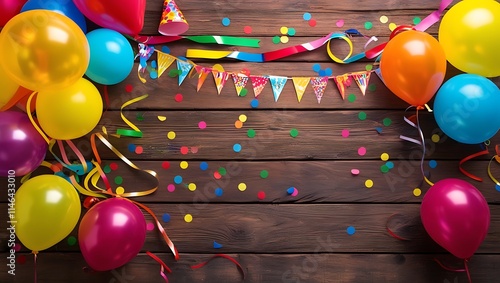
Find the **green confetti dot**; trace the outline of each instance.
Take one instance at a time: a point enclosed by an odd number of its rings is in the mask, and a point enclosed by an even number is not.
[[[414,17],[413,20],[413,24],[416,25],[420,23],[421,22],[421,18],[419,17]]]
[[[356,99],[356,95],[354,94],[349,94],[348,97],[348,101],[350,102],[354,102]]]
[[[67,242],[69,246],[74,246],[77,242],[77,241],[76,237],[72,236],[70,236],[67,238]]]
[[[373,69],[373,65],[369,64],[365,66],[366,71],[371,71]]]
[[[105,165],[103,168],[104,173],[108,174],[109,173],[111,172],[111,169],[109,165]]]
[[[256,134],[256,131],[253,129],[249,129],[247,132],[247,136],[250,138],[254,138]]]
[[[366,120],[367,116],[368,115],[364,112],[359,112],[358,117],[360,120]]]
[[[241,97],[245,97],[247,95],[248,91],[246,88],[243,88],[240,92],[239,96]]]
[[[219,167],[218,170],[219,174],[223,176],[226,175],[227,171],[224,167]]]
[[[170,70],[168,74],[170,78],[171,76],[172,78],[178,76],[179,74],[178,70],[179,71],[180,70],[174,69]]]
[[[376,85],[374,84],[369,84],[368,89],[370,91],[376,91]]]
[[[297,129],[291,129],[290,132],[290,136],[294,138],[298,136],[299,133]]]
[[[115,184],[120,185],[123,183],[123,178],[120,176],[116,176],[114,179]]]
[[[136,118],[138,121],[143,121],[144,119],[144,113],[137,113]]]
[[[272,42],[275,44],[279,44],[281,41],[280,36],[275,36],[272,38]]]
[[[392,122],[393,121],[389,118],[384,118],[383,121],[383,125],[386,126],[390,126]]]
[[[260,173],[260,177],[264,179],[268,177],[269,176],[269,172],[266,170],[262,170]]]
[[[366,21],[364,25],[365,29],[369,30],[373,28],[373,23],[368,21],[367,23]]]
[[[386,173],[389,172],[389,168],[388,166],[384,164],[384,166],[383,164],[380,168],[380,170],[382,173]]]

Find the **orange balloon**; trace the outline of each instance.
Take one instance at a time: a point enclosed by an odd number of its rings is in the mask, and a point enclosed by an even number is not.
[[[428,102],[434,95],[441,85],[445,76],[447,63],[444,50],[437,40],[433,37],[425,32],[411,30],[400,33],[390,40],[383,51],[380,63],[380,69],[384,83],[390,90],[400,98],[413,106],[422,106]]]

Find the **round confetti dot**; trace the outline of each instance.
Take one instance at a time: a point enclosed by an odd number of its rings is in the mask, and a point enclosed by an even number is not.
[[[163,163],[162,161],[162,168],[165,169],[169,169],[170,167],[170,163],[168,161],[164,161]]]
[[[123,183],[123,178],[120,176],[116,176],[114,179],[115,184],[120,185]]]
[[[116,188],[116,194],[120,195],[124,193],[125,191],[123,187],[120,186]]]
[[[198,152],[198,147],[191,147],[191,151],[194,155],[195,154]]]
[[[348,235],[352,235],[355,234],[356,230],[355,227],[351,226],[350,226],[348,227],[347,227],[346,231]]]
[[[383,165],[380,167],[380,171],[383,173],[385,173],[389,172],[390,169],[386,166],[388,165],[383,164],[385,165]]]
[[[67,239],[67,242],[69,246],[74,246],[77,242],[77,238],[73,236],[69,236]]]
[[[349,137],[350,133],[348,129],[343,129],[341,133],[342,137],[346,138]]]
[[[393,169],[394,167],[394,163],[392,161],[388,161],[388,163],[387,161],[385,165],[390,169]]]
[[[171,184],[170,183],[167,187],[167,191],[171,193],[175,191],[175,185]],[[182,183],[182,180],[181,181]]]
[[[317,63],[312,65],[312,70],[315,72],[319,72],[321,69],[321,65]]]
[[[359,112],[358,116],[359,120],[366,120],[367,116],[368,115],[364,112]]]
[[[496,190],[500,192],[500,185],[498,184],[496,184],[495,187]]]
[[[334,71],[330,68],[326,68],[325,71],[325,76],[332,76],[333,72]]]
[[[360,174],[360,170],[358,169],[351,169],[351,174],[354,175],[359,175]]]
[[[280,37],[279,36],[275,36],[272,38],[272,42],[275,44],[279,44],[280,42]]]
[[[390,31],[392,31],[398,26],[394,23],[390,23],[389,26]]]
[[[177,94],[174,96],[174,100],[179,103],[182,102],[183,98],[183,95],[181,94]]]
[[[269,172],[266,170],[262,170],[260,173],[260,177],[263,179],[267,178],[269,176]]]
[[[219,197],[223,195],[223,189],[221,188],[216,188],[215,190],[215,194],[218,198]]]
[[[322,77],[326,76],[325,73],[325,71],[324,70],[320,70],[318,73],[318,75]]]
[[[218,171],[222,176],[224,176],[228,173],[227,172],[226,168],[222,167],[220,167],[219,166]]]
[[[193,220],[193,216],[190,214],[186,214],[184,217],[184,221],[188,223],[192,222]]]
[[[387,153],[382,153],[380,157],[382,161],[386,161],[389,160],[389,154]]]
[[[247,132],[247,136],[250,138],[254,138],[256,135],[256,131],[253,129],[249,129]]]
[[[238,190],[243,191],[245,191],[247,189],[247,185],[245,183],[242,183],[238,184]]]
[[[353,102],[356,100],[356,95],[354,94],[349,94],[347,98],[348,98],[348,101],[352,103]]]
[[[245,34],[251,34],[252,32],[252,27],[250,26],[245,26],[243,30]]]
[[[421,194],[422,193],[420,188],[415,188],[413,191],[413,195],[416,197],[420,196]]]
[[[128,150],[131,152],[135,152],[136,146],[135,144],[129,144],[128,146]]]
[[[363,156],[365,155],[367,151],[365,147],[361,147],[359,148],[358,149],[358,155]]]
[[[235,128],[239,129],[243,127],[243,122],[239,120],[236,120],[234,124]]]
[[[315,19],[310,19],[308,22],[309,26],[311,27],[315,27],[317,23]]]
[[[222,25],[225,26],[229,26],[230,24],[230,19],[226,17],[225,16],[222,20]]]
[[[367,179],[365,182],[365,187],[368,188],[372,188],[374,184],[372,180],[371,179]]]
[[[294,138],[298,136],[299,134],[298,130],[296,129],[291,129],[290,132],[290,136]]]
[[[24,255],[19,255],[18,257],[17,255],[16,262],[17,263],[21,265],[25,264],[26,262],[26,256]]]
[[[131,84],[127,84],[125,87],[125,91],[130,93],[131,92],[133,91],[133,86]]]
[[[197,187],[195,183],[189,183],[188,185],[188,189],[191,191],[195,191]]]
[[[250,106],[253,108],[257,108],[259,104],[259,101],[257,99],[253,99],[250,103]]]
[[[168,54],[170,54],[170,48],[167,46],[162,46],[161,49],[162,52]]]
[[[135,153],[138,154],[142,154],[144,149],[143,148],[142,146],[137,146],[135,150]]]
[[[149,231],[153,231],[154,229],[154,224],[152,222],[148,222],[146,225],[146,230]]]
[[[298,195],[298,193],[299,193],[297,188],[294,188],[294,190],[291,195],[291,196],[295,196],[294,197]]]
[[[111,170],[117,170],[118,168],[118,164],[114,162],[109,165],[109,166]]]
[[[233,145],[233,150],[234,152],[239,153],[241,151],[242,147],[240,144],[237,143]]]
[[[158,78],[158,74],[156,70],[151,70],[149,74],[151,79],[156,79]]]
[[[179,166],[180,166],[181,169],[187,169],[189,165],[187,161],[181,161]]]
[[[265,199],[266,194],[265,193],[264,191],[259,191],[257,195],[258,199],[261,200]]]
[[[176,135],[177,134],[173,131],[169,131],[167,134],[167,138],[171,140],[175,139]]]
[[[376,91],[376,87],[377,88],[375,84],[369,84],[368,89],[368,90],[374,92],[372,91]]]
[[[18,252],[22,249],[22,245],[19,243],[15,243],[14,245],[14,249],[17,253]]]
[[[365,67],[366,72],[367,71],[371,71],[373,69],[373,65],[369,64],[368,63]]]
[[[166,223],[170,222],[171,218],[170,214],[166,213],[165,212],[162,216],[162,221]]]
[[[239,94],[240,97],[245,97],[247,95],[248,91],[246,88],[245,88],[241,89],[241,90]]]
[[[388,17],[384,15],[379,18],[380,22],[385,24],[386,23],[388,22]]]
[[[290,36],[294,36],[296,35],[296,31],[295,28],[288,28],[288,33],[286,33]]]
[[[204,171],[208,169],[208,163],[206,162],[201,162],[200,164],[200,168],[203,172]]]
[[[431,137],[432,142],[437,143],[440,141],[440,136],[437,134],[433,134]]]
[[[214,178],[218,180],[222,178],[222,175],[218,172],[214,172],[214,174],[213,172]]]
[[[189,150],[190,149],[186,146],[182,146],[180,149],[181,154],[185,155],[188,154]]]
[[[383,121],[383,125],[386,126],[390,126],[392,124],[392,120],[389,118],[384,118]]]
[[[284,44],[288,43],[289,41],[289,37],[287,36],[281,36],[280,38],[280,42]]]
[[[295,188],[293,187],[291,187],[287,189],[287,194],[291,195],[294,191]]]
[[[369,30],[373,28],[373,23],[368,21],[369,22],[365,22],[364,25],[365,29]]]
[[[179,74],[180,70],[176,69],[173,69],[169,71],[168,76],[173,78],[174,77],[178,76],[180,73]],[[180,102],[179,100],[178,102]]]
[[[339,27],[339,28],[344,26],[344,20],[339,20],[336,22],[336,26]]]
[[[207,125],[205,121],[200,121],[198,124],[199,129],[206,129]]]
[[[286,35],[288,32],[288,27],[284,26],[283,25],[280,29],[280,33],[283,35]]]
[[[243,123],[247,121],[247,116],[245,114],[241,114],[240,116],[239,114],[238,120],[242,122]]]
[[[432,168],[436,168],[437,166],[437,161],[435,160],[430,160],[429,163],[429,167]]]
[[[175,179],[173,179],[175,184],[181,184],[183,180],[182,176],[178,175],[173,178]]]
[[[413,19],[413,23],[414,25],[418,25],[421,21],[421,18],[419,17],[414,17]]]
[[[312,16],[309,12],[305,12],[303,15],[303,19],[306,21],[309,21],[312,17]]]
[[[109,165],[105,165],[103,168],[103,172],[107,174],[111,172],[111,167]]]

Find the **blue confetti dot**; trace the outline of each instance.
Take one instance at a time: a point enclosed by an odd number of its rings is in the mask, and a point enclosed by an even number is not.
[[[313,64],[312,69],[314,72],[318,72],[322,69],[321,68],[320,64],[316,63],[317,64]]]
[[[178,56],[178,60],[179,59],[183,61],[188,61],[186,57],[180,56]]]
[[[325,76],[332,76],[333,72],[331,68],[326,68],[325,71]]]
[[[394,163],[392,161],[388,161],[388,163],[387,161],[385,165],[390,169],[393,169],[394,167]]]
[[[170,221],[171,217],[168,213],[164,213],[162,216],[162,220],[167,223]]]
[[[157,64],[156,60],[152,60],[154,61],[151,61],[151,67],[156,69],[157,68]]]
[[[436,168],[437,166],[437,162],[434,160],[430,160],[429,163],[429,167],[432,168]]]
[[[325,77],[326,75],[325,70],[320,70],[318,73],[319,76],[321,77]]]
[[[215,249],[219,249],[223,247],[223,245],[218,243],[215,241],[213,242],[213,246]]]
[[[346,230],[348,235],[353,235],[356,231],[355,227],[351,226],[349,226]]]
[[[174,177],[174,183],[177,184],[181,184],[183,180],[182,176],[178,175]]]
[[[500,185],[498,184],[496,184],[495,187],[496,190],[500,192]]]
[[[240,144],[237,143],[233,145],[233,148],[234,152],[238,152],[237,153],[241,151],[242,147]]]
[[[200,169],[204,171],[208,169],[208,163],[206,162],[201,162],[200,165]]]
[[[257,99],[253,99],[250,103],[251,107],[253,108],[257,108],[259,104],[259,101]]]
[[[290,195],[293,194],[293,193],[295,189],[294,187],[291,187],[287,189],[287,193]]]
[[[158,75],[157,71],[151,71],[150,74],[150,78],[153,79],[157,79],[158,77]]]
[[[129,144],[128,146],[128,150],[131,152],[135,153],[136,147],[136,145],[134,144]]]
[[[170,48],[167,46],[162,46],[161,50],[163,53],[170,54]]]
[[[219,197],[223,195],[223,189],[221,188],[216,188],[215,191],[215,195]]]
[[[230,19],[226,17],[222,19],[222,25],[225,26],[229,26],[230,24]]]
[[[309,12],[305,12],[303,15],[303,19],[306,21],[309,21],[312,17],[312,16]]]

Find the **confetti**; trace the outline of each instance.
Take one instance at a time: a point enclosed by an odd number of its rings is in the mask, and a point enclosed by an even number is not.
[[[259,104],[259,101],[257,99],[253,99],[250,103],[250,106],[253,108],[257,108]]]
[[[149,231],[153,231],[154,229],[154,224],[152,222],[148,222],[146,226],[146,230]]]
[[[164,213],[162,216],[162,221],[166,223],[170,222],[171,218],[171,217],[168,213]]]
[[[414,25],[418,25],[421,21],[421,18],[419,17],[414,17],[413,19],[413,23]]]
[[[334,71],[330,68],[326,68],[325,71],[325,76],[332,76],[333,72]]]
[[[437,134],[433,134],[431,137],[432,142],[437,143],[440,141],[440,136]]]
[[[294,128],[290,130],[290,136],[294,138],[298,136],[299,134],[298,130]]]
[[[241,151],[242,147],[240,144],[237,143],[233,145],[233,150],[234,152],[239,153]]]
[[[174,96],[174,100],[179,103],[182,102],[183,98],[183,95],[181,94],[177,94]]]
[[[348,235],[352,235],[355,234],[356,230],[355,227],[351,226],[350,226],[348,227],[347,227],[346,231]]]
[[[189,165],[187,161],[181,161],[179,165],[181,169],[187,169]]]
[[[222,178],[222,175],[218,172],[214,172],[214,174],[213,172],[214,178],[218,180]]]
[[[343,135],[341,136],[345,138],[349,137],[350,133],[348,129],[343,129],[341,135]]]
[[[125,91],[130,93],[131,92],[133,91],[133,86],[131,84],[127,84],[125,87]]]
[[[294,197],[298,195],[298,193],[299,193],[297,188],[294,188],[294,192],[290,195],[293,196],[294,196]]]
[[[386,165],[389,169],[393,169],[394,167],[394,163],[390,161],[388,161],[387,163],[386,161]]]
[[[250,26],[245,26],[244,29],[243,28],[245,34],[251,34],[252,32],[252,27]]]
[[[206,129],[207,125],[205,121],[200,121],[198,124],[199,129]]]
[[[376,91],[376,87],[377,88],[375,84],[369,84],[368,89],[368,90],[373,92]]]
[[[204,171],[208,169],[208,163],[206,162],[201,162],[200,164],[200,168],[203,172]]]
[[[390,126],[392,124],[392,120],[389,118],[384,118],[383,121],[383,125],[386,126]]]
[[[309,26],[311,27],[315,27],[317,23],[315,19],[310,19],[308,22]]]
[[[67,242],[69,246],[74,246],[77,242],[77,238],[73,236],[69,236],[67,239]]]
[[[415,188],[413,191],[413,195],[416,197],[420,196],[421,194],[421,189],[419,188]]]
[[[162,52],[168,54],[170,54],[170,48],[167,46],[162,46],[161,49]]]
[[[215,190],[215,194],[218,198],[219,197],[223,195],[223,189],[221,188],[216,188]]]
[[[353,102],[356,100],[356,95],[354,94],[349,94],[348,97],[348,101],[352,103]]]
[[[162,121],[166,121],[167,117],[166,119],[166,116],[157,116],[158,120],[164,122]]]
[[[171,184],[170,183],[167,187],[167,191],[171,193],[175,191],[175,185]]]
[[[117,185],[121,185],[123,182],[123,178],[120,176],[116,176],[114,179],[115,184]]]
[[[373,65],[372,64],[368,64],[365,66],[365,70],[367,71],[371,71],[373,69]]]
[[[389,154],[387,153],[382,153],[380,157],[382,161],[386,161],[389,160]]]
[[[295,28],[288,28],[288,35],[290,36],[294,36],[296,35],[296,31]]]
[[[136,145],[134,144],[129,144],[128,146],[128,150],[131,152],[135,152],[136,148]]]
[[[245,183],[242,183],[238,184],[238,190],[243,191],[245,191],[247,189],[247,185]]]
[[[365,29],[369,30],[373,28],[373,23],[368,21],[364,24]]]
[[[379,19],[381,23],[385,23],[384,24],[388,22],[388,17],[384,15],[382,15]]]
[[[191,151],[194,155],[195,154],[198,152],[198,147],[191,147]]]
[[[247,136],[250,138],[254,138],[256,135],[256,131],[253,129],[249,129],[247,132]]]
[[[380,171],[383,173],[385,173],[389,172],[390,169],[389,169],[387,165],[383,164],[385,165],[383,165],[380,167]]]
[[[284,26],[283,25],[280,29],[280,33],[283,35],[286,35],[288,32],[288,27]]]
[[[371,179],[367,179],[365,182],[366,189],[367,188],[372,188],[374,184],[372,180]]]
[[[225,16],[222,20],[222,25],[227,27],[228,26],[230,25],[230,19],[226,17]]]
[[[218,243],[215,241],[213,241],[213,248],[218,249],[219,249],[223,247],[223,245]]]
[[[272,42],[275,44],[279,44],[280,42],[280,37],[279,36],[275,36],[272,38]]]
[[[435,160],[430,160],[429,163],[429,167],[432,168],[436,168],[437,166],[437,161]]]
[[[265,199],[266,194],[265,193],[264,191],[259,191],[257,195],[258,199],[261,200]]]
[[[498,184],[496,184],[495,187],[496,190],[500,192],[500,185]]]
[[[287,194],[291,195],[294,191],[295,188],[293,187],[291,187],[287,189]]]
[[[344,20],[339,20],[336,22],[336,26],[339,27],[339,28],[344,26]]]
[[[313,63],[312,70],[315,72],[319,72],[321,69],[321,65],[317,63],[315,63],[314,65]]]
[[[260,173],[260,177],[263,179],[267,178],[269,176],[269,172],[266,170],[262,170]]]
[[[289,40],[288,36],[281,36],[280,38],[280,42],[284,44],[288,43],[289,41]]]
[[[111,169],[109,165],[105,165],[103,168],[103,172],[107,174],[111,172]]]
[[[137,146],[135,150],[135,153],[138,154],[142,154],[143,152],[143,147],[141,146]]]
[[[297,196],[298,194],[298,189],[294,187],[291,187],[287,189],[287,194],[291,195],[292,196]]]
[[[309,12],[305,12],[303,15],[303,19],[306,21],[309,21],[312,17],[312,16]]]
[[[379,135],[380,134],[384,131],[383,130],[381,127],[376,127],[375,129]]]
[[[389,26],[390,31],[392,31],[398,26],[394,23],[390,23]]]
[[[358,116],[359,120],[366,120],[367,116],[368,115],[364,112],[359,112]]]
[[[173,179],[175,184],[181,184],[183,180],[182,176],[178,175],[173,178],[175,179]]]
[[[242,122],[243,123],[247,121],[247,116],[245,114],[241,114],[240,116],[239,114],[238,120]]]
[[[120,195],[124,193],[125,191],[123,187],[119,186],[120,187],[117,187],[115,191],[116,191],[116,194]]]
[[[239,129],[243,127],[243,122],[240,120],[236,120],[234,124],[235,128]]]
[[[186,146],[182,146],[180,149],[181,154],[185,155],[188,154],[189,150],[190,149]]]
[[[245,97],[247,95],[248,91],[246,88],[245,88],[241,89],[241,90],[239,94],[240,97]]]
[[[355,175],[355,176],[360,174],[360,170],[358,169],[351,169],[351,174],[354,175]]]
[[[167,134],[167,138],[171,140],[175,139],[176,135],[177,134],[173,131],[169,131]]]
[[[223,167],[219,167],[218,169],[218,173],[222,176],[225,176],[227,174],[227,170]]]
[[[189,183],[188,185],[188,189],[191,191],[195,191],[197,187],[195,183]]]
[[[184,217],[184,221],[188,223],[192,222],[193,220],[193,216],[190,214],[186,214]]]
[[[367,151],[365,147],[361,147],[359,148],[358,149],[358,155],[363,156],[365,155]]]

